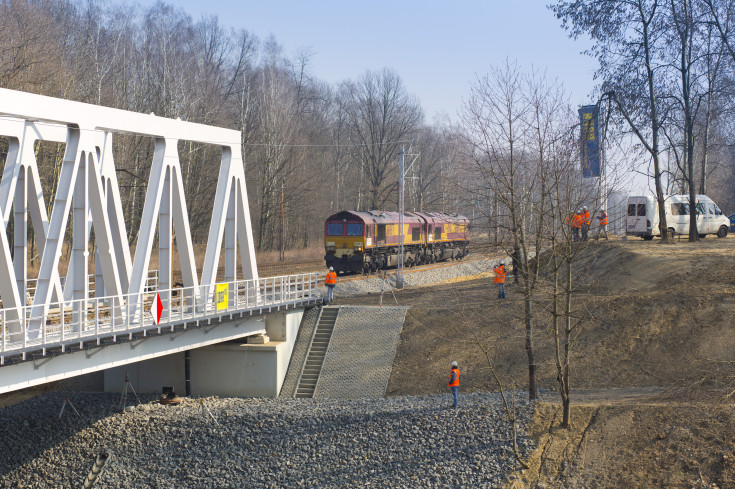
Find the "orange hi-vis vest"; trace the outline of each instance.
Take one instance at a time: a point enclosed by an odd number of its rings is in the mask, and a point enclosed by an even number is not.
[[[452,382],[452,378],[450,375],[450,380],[448,384],[448,387],[454,387],[459,386],[460,371],[458,367],[454,367],[453,366],[452,371],[454,374],[454,379]]]
[[[608,223],[608,217],[606,212],[602,211],[599,217],[598,217],[600,226],[609,224]]]
[[[504,283],[505,281],[505,272],[504,265],[501,265],[496,268],[494,268],[495,275],[494,282],[497,283]]]
[[[574,218],[573,227],[577,228],[581,228],[583,223],[583,217],[582,213],[578,214],[575,213]]]
[[[335,285],[336,283],[337,274],[333,271],[331,271],[326,274],[325,283],[325,285]]]
[[[588,226],[591,224],[591,217],[589,211],[584,211],[582,215],[582,222]]]

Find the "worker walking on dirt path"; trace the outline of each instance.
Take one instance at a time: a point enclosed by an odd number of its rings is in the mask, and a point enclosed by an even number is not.
[[[582,210],[581,221],[581,237],[582,241],[588,241],[588,232],[590,227],[591,221],[591,216],[588,209],[585,205]]]
[[[597,217],[598,221],[598,231],[595,240],[596,241],[598,240],[602,232],[604,232],[606,240],[609,240],[607,229],[608,221],[608,216],[605,209],[600,209],[600,215]]]
[[[451,372],[449,381],[448,386],[450,387],[453,397],[453,403],[452,408],[458,408],[458,393],[460,378],[460,371],[457,362],[453,361],[451,364]]]
[[[498,286],[498,299],[505,299],[505,290],[504,286],[505,280],[505,276],[506,274],[503,261],[501,261],[497,267],[493,269],[495,274],[494,281]]]
[[[329,266],[329,271],[326,275],[325,280],[325,284],[327,288],[327,302],[333,301],[333,294],[336,283],[337,274],[334,271],[333,267]]]

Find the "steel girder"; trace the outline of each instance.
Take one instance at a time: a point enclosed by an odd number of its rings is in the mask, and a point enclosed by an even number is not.
[[[237,279],[236,253],[239,248],[242,265],[242,279],[258,279],[240,143],[242,138],[237,131],[4,89],[0,89],[0,136],[8,136],[10,148],[0,184],[0,212],[6,230],[14,203],[14,249],[11,255],[7,233],[0,231],[0,294],[6,314],[6,326],[13,339],[22,335],[25,322],[20,309],[26,303],[27,277],[27,215],[29,211],[36,234],[41,264],[28,325],[29,338],[38,335],[51,303],[75,300],[78,315],[85,314],[84,300],[89,296],[88,254],[90,230],[94,226],[96,241],[95,296],[115,297],[144,293],[157,224],[159,229],[159,289],[171,289],[172,239],[175,234],[184,287],[192,287],[205,297],[212,297],[221,247],[225,243],[225,281]],[[199,281],[195,261],[177,146],[179,139],[216,145],[223,151],[203,270]],[[112,136],[117,133],[130,133],[154,137],[155,148],[134,260],[130,253],[112,152]],[[34,145],[37,140],[65,142],[66,146],[51,214],[48,219],[34,153]],[[69,270],[62,290],[58,269],[68,217],[71,212],[73,240]],[[135,315],[142,304],[128,301],[125,313]]]

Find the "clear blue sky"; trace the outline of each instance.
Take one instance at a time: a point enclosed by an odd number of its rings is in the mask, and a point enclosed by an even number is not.
[[[172,4],[181,7],[197,21],[203,15],[215,14],[225,26],[247,29],[262,40],[273,34],[289,56],[306,47],[312,51],[311,70],[315,77],[331,83],[357,78],[367,70],[394,69],[402,79],[408,91],[419,97],[429,123],[439,114],[446,114],[455,119],[463,98],[467,96],[471,82],[494,66],[500,66],[506,59],[517,60],[521,67],[528,70],[532,67],[543,70],[562,81],[570,94],[572,104],[587,105],[593,85],[594,60],[579,53],[588,46],[585,42],[570,40],[546,5],[547,0],[460,0],[456,2],[381,0],[367,2],[326,0],[298,1],[274,0],[244,1],[208,0],[167,0]],[[152,1],[141,0],[144,5],[150,5]]]

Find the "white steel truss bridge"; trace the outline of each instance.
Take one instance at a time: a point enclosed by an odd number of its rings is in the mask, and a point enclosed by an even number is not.
[[[3,226],[0,244],[0,393],[161,355],[264,332],[263,322],[244,322],[242,318],[316,304],[319,294],[316,274],[258,278],[241,151],[241,134],[237,131],[8,90],[0,88],[0,136],[8,139],[9,147],[0,184],[0,211]],[[202,273],[197,272],[177,145],[180,140],[211,144],[221,149],[221,162]],[[114,134],[134,134],[152,137],[155,145],[134,257],[130,250],[112,152],[112,139]],[[49,217],[34,150],[37,140],[66,143]],[[38,277],[28,280],[28,217],[34,230],[40,261]],[[71,228],[72,241],[67,276],[60,277],[59,266],[67,226]],[[175,242],[183,285],[174,286],[172,265]],[[90,233],[94,230],[94,274],[90,275]],[[156,241],[159,265],[156,271],[148,270]],[[216,281],[222,247],[224,251],[224,280]],[[12,242],[6,229],[13,218]],[[112,348],[128,342],[129,348]]]

